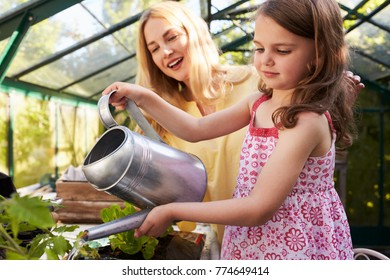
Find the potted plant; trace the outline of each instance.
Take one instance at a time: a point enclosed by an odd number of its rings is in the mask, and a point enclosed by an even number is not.
[[[0,259],[19,260],[33,260],[45,258],[51,260],[57,260],[62,258],[74,247],[70,243],[62,234],[66,232],[72,232],[79,226],[57,225],[52,215],[52,210],[56,205],[52,202],[44,200],[40,197],[21,196],[17,193],[13,193],[10,198],[0,197]]]
[[[199,259],[199,257],[204,245],[203,235],[183,232],[175,232],[171,225],[163,235],[157,238],[144,236],[137,238],[134,237],[134,230],[119,233],[108,237],[108,242],[91,241],[87,242],[89,246],[97,249],[97,253],[92,249],[84,250],[80,247],[80,253],[77,259],[143,259],[156,259],[160,260],[165,259]],[[138,210],[131,204],[126,202],[122,209],[118,204],[114,204],[109,207],[105,208],[101,211],[101,217],[103,222],[109,222],[132,214]],[[93,258],[88,254],[94,253]]]
[[[168,228],[166,232],[160,238],[153,238],[145,236],[138,238],[134,238],[134,230],[123,232],[108,237],[108,246],[103,246],[97,241],[82,242],[83,231],[78,234],[73,244],[62,234],[74,232],[79,226],[75,225],[61,225],[56,223],[52,210],[59,205],[50,201],[44,200],[40,197],[22,196],[14,192],[9,199],[0,195],[0,259],[15,260],[35,260],[44,259],[53,260],[68,259],[71,254],[73,259],[198,259],[204,244],[203,236],[191,233],[179,232],[174,232],[172,227]],[[101,211],[102,222],[108,222],[129,215],[137,211],[131,204],[125,202],[125,207],[121,208],[117,203]]]

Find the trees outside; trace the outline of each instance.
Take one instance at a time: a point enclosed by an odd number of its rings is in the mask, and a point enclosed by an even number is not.
[[[1,172],[9,174],[8,150],[13,151],[13,182],[17,188],[32,185],[38,183],[47,184],[49,178],[59,176],[71,165],[76,166],[81,165],[87,153],[95,143],[98,136],[99,122],[98,113],[96,107],[89,105],[82,105],[78,106],[45,100],[36,96],[30,96],[25,94],[15,93],[8,94],[0,93],[0,145],[1,153],[0,162]],[[8,128],[10,124],[12,128],[13,140],[12,147],[8,141]],[[5,102],[9,95],[11,118],[7,119],[7,106]]]
[[[7,174],[9,174],[8,166],[7,166],[6,162],[7,162],[8,140],[8,126],[7,128],[8,120],[8,106],[9,96],[4,94],[0,94],[0,172]]]

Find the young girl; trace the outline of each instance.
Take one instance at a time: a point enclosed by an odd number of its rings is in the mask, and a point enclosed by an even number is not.
[[[296,0],[268,0],[260,6],[256,15],[254,42],[255,47],[254,64],[261,78],[260,92],[249,96],[231,107],[201,118],[195,118],[166,102],[153,92],[138,85],[114,83],[102,93],[118,90],[110,99],[114,106],[123,107],[127,98],[131,98],[154,119],[170,132],[188,141],[194,142],[217,137],[233,132],[249,124],[241,151],[239,173],[233,199],[219,201],[192,203],[173,203],[154,207],[135,235],[159,236],[174,220],[183,220],[226,225],[221,254],[221,259],[352,259],[352,245],[347,218],[342,204],[334,187],[335,143],[345,147],[352,143],[353,115],[347,100],[347,86],[342,78],[347,62],[347,51],[344,39],[341,15],[336,1]]]
[[[162,1],[152,5],[145,11],[140,19],[137,40],[137,71],[136,84],[151,89],[173,105],[195,117],[204,116],[231,106],[243,98],[258,91],[258,75],[253,65],[232,65],[225,63],[221,64],[220,53],[211,36],[206,22],[183,3],[175,1]],[[150,123],[168,145],[196,156],[201,159],[207,171],[208,181],[205,201],[211,201],[231,198],[232,193],[236,185],[241,147],[247,128],[246,127],[224,136],[195,143],[191,143],[177,137],[154,121]],[[350,93],[352,105],[357,92],[363,86],[360,82],[360,77],[354,75],[349,71],[344,78],[356,78],[356,86],[352,88]],[[224,226],[211,224],[216,233],[220,244],[223,236]],[[180,222],[178,227],[182,229],[188,228],[188,223]]]
[[[183,3],[174,1],[164,1],[153,4],[145,11],[140,19],[137,41],[137,73],[136,84],[151,89],[173,105],[195,117],[200,117],[226,108],[236,103],[242,98],[257,91],[258,77],[257,73],[253,66],[220,64],[220,53],[211,36],[206,22],[199,16]],[[224,136],[196,143],[191,143],[175,136],[151,119],[151,124],[168,145],[196,156],[201,159],[207,171],[208,179],[205,201],[211,201],[231,198],[235,185],[239,163],[240,147],[245,135],[246,129],[244,128]],[[217,234],[218,240],[221,245],[224,229],[224,225],[211,225]],[[197,224],[181,222],[178,227],[184,230]]]

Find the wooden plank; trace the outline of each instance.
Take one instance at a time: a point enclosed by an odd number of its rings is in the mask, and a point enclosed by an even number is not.
[[[79,201],[103,201],[122,202],[122,200],[113,195],[111,195],[103,191],[99,191],[94,188],[91,184],[87,182],[69,181],[64,181],[58,180],[56,183],[56,187],[57,197],[64,200]]]
[[[58,216],[58,221],[65,223],[102,223],[101,216],[101,210],[114,204],[118,204],[120,207],[124,207],[124,202],[95,201],[73,201],[65,200],[61,203],[63,207],[55,211]]]

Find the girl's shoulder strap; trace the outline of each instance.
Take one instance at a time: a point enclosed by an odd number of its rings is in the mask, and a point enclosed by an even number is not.
[[[329,111],[327,111],[324,113],[327,119],[328,119],[329,125],[331,127],[332,131],[336,131],[335,130],[330,114]]]
[[[262,103],[270,98],[270,97],[265,94],[264,94],[258,98],[253,105],[253,112],[256,111],[256,110],[260,105]]]

